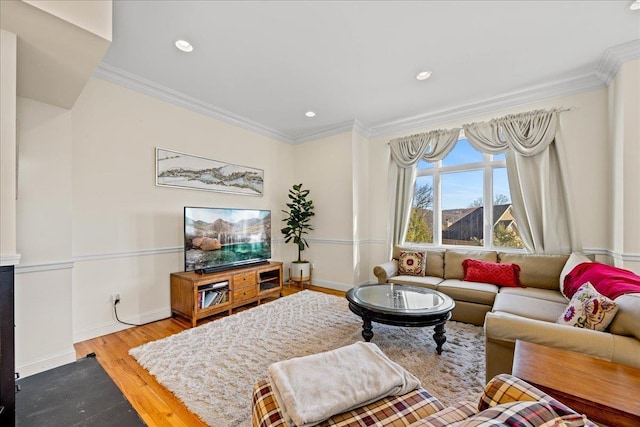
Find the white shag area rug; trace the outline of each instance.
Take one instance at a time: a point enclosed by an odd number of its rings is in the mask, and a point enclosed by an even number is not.
[[[216,427],[243,427],[251,425],[252,388],[255,383],[267,377],[267,367],[274,362],[325,351],[363,340],[361,318],[352,313],[345,298],[306,290],[168,337],[130,350],[130,354],[163,385],[172,392],[206,423]],[[463,400],[477,402],[484,386],[484,341],[483,328],[458,322],[447,322],[446,327],[446,342],[440,357],[436,353],[432,327],[417,328],[399,327],[373,323],[373,343],[377,344],[388,356],[420,379],[424,388],[446,405]]]

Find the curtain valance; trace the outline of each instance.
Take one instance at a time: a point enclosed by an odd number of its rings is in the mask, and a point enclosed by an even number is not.
[[[429,132],[395,139],[390,141],[391,153],[392,157],[398,165],[405,168],[413,166],[421,159],[433,162],[441,160],[450,152],[459,136],[461,128],[456,128],[448,130],[436,130]]]
[[[486,153],[494,154],[505,151],[508,147],[521,156],[534,156],[544,151],[555,138],[558,119],[558,113],[562,110],[555,109],[551,110],[537,110],[520,114],[510,115],[485,122],[466,124],[462,126],[469,141],[476,149]]]
[[[486,122],[476,122],[462,125],[461,128],[441,129],[394,139],[390,141],[391,156],[398,165],[405,168],[414,165],[421,159],[431,162],[442,160],[451,150],[457,141],[462,128],[466,136],[472,146],[484,153],[495,154],[511,149],[522,156],[532,156],[541,153],[555,138],[558,120],[558,114],[567,109],[552,109],[550,110],[537,110],[496,118]]]

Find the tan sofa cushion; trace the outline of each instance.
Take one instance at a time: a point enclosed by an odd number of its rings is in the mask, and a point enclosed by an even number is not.
[[[516,287],[500,287],[500,293],[505,294],[509,294],[520,295],[526,297],[535,298],[543,300],[555,302],[564,304],[568,304],[568,302],[564,296],[560,292],[553,290],[543,289],[531,287],[524,288]]]
[[[394,276],[388,279],[388,283],[410,285],[416,286],[420,286],[435,290],[437,286],[443,279],[439,277],[427,276],[423,277],[417,276],[399,275],[401,276]]]
[[[446,250],[444,257],[444,279],[457,279],[462,280],[464,277],[464,270],[461,263],[465,260],[469,258],[489,262],[498,262],[497,252],[493,251],[473,251],[459,250]]]
[[[395,245],[393,252],[393,259],[399,259],[400,253],[402,251],[410,250],[417,251],[422,251],[426,252],[426,261],[425,276],[443,277],[444,265],[444,256],[445,252],[444,250],[430,249],[425,249],[424,247],[420,247],[407,245]]]
[[[507,294],[501,292],[496,297],[492,312],[502,312],[516,315],[531,319],[540,320],[554,323],[567,307],[566,301],[560,302],[556,302],[514,294]]]
[[[475,282],[471,282],[454,279],[443,280],[437,287],[437,290],[449,296],[457,301],[464,301],[487,305],[491,306],[494,302],[497,292],[498,294],[499,287],[493,284]]]
[[[609,331],[614,334],[626,336],[632,336],[639,340],[640,340],[640,293],[622,295],[614,300],[618,305],[618,312],[609,327]]]
[[[500,252],[498,255],[501,263],[514,263],[520,266],[520,285],[528,287],[533,287],[545,289],[559,290],[559,277],[570,255],[552,255],[530,254],[519,254]]]

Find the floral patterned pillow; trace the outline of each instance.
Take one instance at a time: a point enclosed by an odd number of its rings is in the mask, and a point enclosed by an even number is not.
[[[583,328],[591,329],[599,331],[604,331],[613,320],[618,310],[618,305],[611,299],[598,293],[590,282],[585,282],[573,296],[563,314],[557,319],[556,323]]]
[[[425,276],[426,260],[426,253],[421,251],[401,251],[400,254],[398,264],[398,274],[400,275]]]

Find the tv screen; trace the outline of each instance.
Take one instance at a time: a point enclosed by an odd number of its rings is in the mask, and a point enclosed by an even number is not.
[[[185,271],[211,272],[248,265],[267,262],[271,257],[271,212],[267,210],[197,207],[184,207],[184,214]]]

